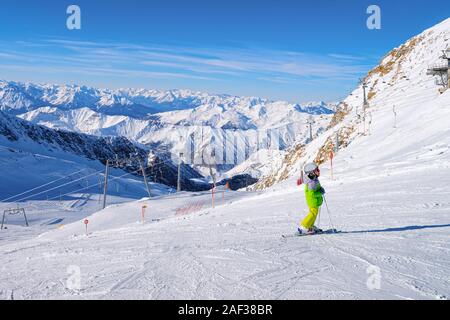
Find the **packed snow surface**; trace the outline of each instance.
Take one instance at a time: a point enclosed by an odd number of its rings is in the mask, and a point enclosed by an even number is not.
[[[328,169],[324,168],[322,182],[327,190],[327,200],[333,225],[344,232],[334,235],[282,239],[282,234],[293,234],[300,219],[306,210],[303,193],[292,181],[275,189],[261,193],[231,192],[216,194],[216,207],[211,208],[211,194],[181,194],[114,205],[91,215],[88,236],[81,220],[58,228],[32,239],[1,244],[0,292],[4,299],[134,299],[382,299],[447,299],[450,295],[450,190],[450,165],[448,161],[422,161],[419,167],[410,161],[385,163],[363,172],[353,170],[349,162],[340,159],[336,164],[335,180],[330,182]],[[76,291],[68,288],[73,265],[80,269],[81,287]],[[26,227],[13,226],[1,232],[2,240],[27,231]],[[368,284],[377,267],[380,272],[380,285],[375,289]],[[331,227],[327,210],[323,207],[319,227]],[[142,205],[147,205],[145,223],[141,221]],[[437,153],[430,150],[426,156],[435,158]]]

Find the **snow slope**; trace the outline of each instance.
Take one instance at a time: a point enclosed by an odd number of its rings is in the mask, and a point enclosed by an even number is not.
[[[22,215],[6,216],[5,223],[8,228],[17,228],[24,231],[19,233],[0,230],[0,242],[3,243],[36,236],[45,231],[54,229],[60,225],[77,221],[97,211],[102,208],[103,196],[104,164],[94,159],[89,159],[82,153],[71,151],[62,144],[53,143],[30,139],[20,130],[15,130],[14,135],[19,139],[13,143],[0,134],[0,216],[4,210],[20,207],[25,209],[31,228],[23,228],[25,221]],[[142,178],[120,169],[111,168],[109,173],[108,204],[125,202],[139,199],[148,195]],[[174,190],[164,185],[150,182],[153,195],[168,194]],[[85,139],[83,146],[86,150],[91,150],[88,143],[93,141]],[[40,133],[32,125],[33,131],[37,137]],[[80,151],[76,142],[71,146]],[[48,133],[52,131],[45,128],[44,132]],[[4,119],[0,119],[0,127],[5,128],[1,126]],[[58,136],[54,135],[53,139],[57,140]],[[107,153],[106,144],[103,144]],[[14,128],[14,124],[8,128]]]
[[[20,207],[25,208],[29,221],[33,228],[25,233],[29,236],[35,235],[45,230],[54,228],[61,224],[70,223],[97,211],[102,207],[103,184],[105,167],[103,162],[107,158],[128,157],[130,153],[141,152],[146,156],[146,151],[141,150],[125,138],[102,138],[74,133],[57,131],[35,125],[0,112],[0,212],[3,216],[3,210]],[[118,203],[142,198],[148,195],[144,182],[130,165],[115,169],[111,166],[109,173],[108,203]],[[171,188],[161,184],[150,182],[150,186],[154,196],[172,192]],[[24,216],[6,216],[6,224],[16,226],[25,224]],[[161,164],[159,168],[168,171],[169,164]],[[11,241],[10,237],[0,237],[4,240]]]
[[[450,296],[450,245],[448,239],[450,224],[450,206],[449,197],[450,169],[448,165],[402,170],[397,167],[387,167],[376,175],[362,177],[342,161],[337,182],[323,181],[328,191],[328,201],[334,225],[346,232],[336,235],[302,238],[282,239],[281,234],[291,234],[305,209],[302,191],[291,185],[285,185],[282,190],[256,194],[236,193],[243,198],[235,199],[233,194],[227,194],[225,206],[220,199],[216,209],[207,208],[195,213],[177,216],[175,208],[185,206],[194,201],[210,201],[209,196],[192,196],[186,198],[136,202],[111,207],[90,217],[93,232],[85,237],[82,220],[32,240],[1,245],[2,272],[0,276],[0,291],[5,299],[249,299],[445,299]],[[73,291],[66,286],[73,266],[80,267],[82,288]],[[367,285],[371,265],[381,269],[380,289],[371,290]],[[145,225],[139,224],[142,203],[148,204],[147,221]],[[320,226],[329,227],[328,216],[323,208]]]

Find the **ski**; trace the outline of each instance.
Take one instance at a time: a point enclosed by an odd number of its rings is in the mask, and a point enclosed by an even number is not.
[[[297,232],[298,233],[287,235],[282,235],[283,238],[289,238],[302,237],[311,236],[324,235],[328,235],[341,233],[342,232],[336,229],[329,229],[321,232],[317,232],[312,234],[301,234]]]

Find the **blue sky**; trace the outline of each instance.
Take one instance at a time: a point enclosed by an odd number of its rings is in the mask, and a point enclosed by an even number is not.
[[[449,17],[450,10],[446,0],[398,0],[394,1],[336,0],[297,1],[241,0],[126,0],[70,0],[16,0],[2,3],[0,10],[0,79],[37,82],[66,83],[105,87],[137,87],[161,89],[177,88],[249,96],[255,96],[299,102],[314,100],[336,101],[345,97],[356,85],[360,77],[364,75],[389,51],[413,36]],[[71,3],[81,7],[82,30],[69,31],[66,27],[66,9]],[[382,30],[370,30],[366,27],[367,7],[372,4],[379,5],[382,11]]]

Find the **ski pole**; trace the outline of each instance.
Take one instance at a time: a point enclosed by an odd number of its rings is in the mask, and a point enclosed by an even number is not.
[[[336,230],[332,222],[331,215],[327,202],[326,198],[327,197],[323,196],[324,200],[327,210],[330,222],[331,227],[335,230]]]

